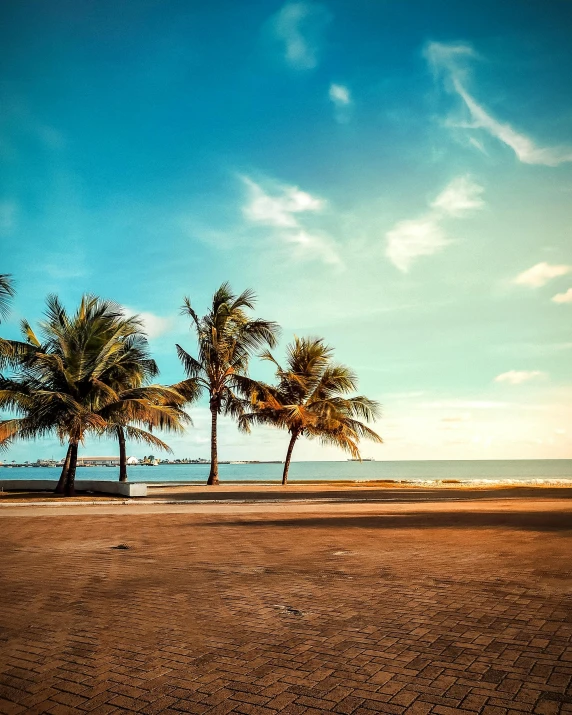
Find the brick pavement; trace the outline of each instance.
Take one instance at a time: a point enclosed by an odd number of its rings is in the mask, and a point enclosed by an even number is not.
[[[572,520],[528,518],[525,512],[516,523],[472,520],[469,528],[447,525],[447,515],[427,522],[400,517],[208,516],[178,514],[2,518],[2,560],[0,628],[0,713],[92,713],[193,713],[263,715],[339,714],[450,715],[454,713],[504,715],[572,713]],[[121,543],[131,546],[127,551],[111,548]]]

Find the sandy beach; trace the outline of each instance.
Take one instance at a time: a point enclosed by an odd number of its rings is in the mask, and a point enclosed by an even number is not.
[[[279,713],[288,714],[349,713],[371,715],[375,712],[448,715],[458,712],[492,715],[572,712],[572,489],[478,490],[374,490],[379,500],[351,501],[360,490],[317,490],[309,486],[287,492],[298,496],[281,502],[256,501],[274,491],[224,487],[217,492],[218,501],[202,499],[206,489],[176,493],[178,503],[68,504],[64,506],[1,506],[0,515],[4,545],[1,588],[0,712],[7,713]],[[343,501],[322,501],[336,493]]]

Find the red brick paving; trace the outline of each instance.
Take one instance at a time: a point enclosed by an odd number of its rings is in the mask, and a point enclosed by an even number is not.
[[[103,714],[119,713],[295,715],[391,713],[413,715],[507,715],[572,713],[572,520],[568,514],[527,514],[525,509],[515,517],[473,516],[468,527],[444,512],[430,517],[337,515],[200,516],[188,514],[80,516],[2,518],[2,557],[0,629],[0,713]],[[129,551],[110,548],[120,543],[130,544]]]

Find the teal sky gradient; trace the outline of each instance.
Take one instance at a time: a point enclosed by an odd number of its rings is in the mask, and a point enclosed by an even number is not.
[[[16,337],[20,318],[40,319],[46,294],[56,292],[71,309],[85,291],[114,299],[144,316],[163,382],[181,379],[174,343],[193,351],[193,337],[178,310],[186,294],[202,314],[214,289],[228,279],[236,290],[253,287],[259,295],[258,315],[280,322],[284,335],[277,356],[294,334],[325,336],[339,360],[357,369],[361,392],[382,402],[385,416],[377,425],[386,445],[364,445],[363,454],[379,459],[572,458],[572,27],[572,3],[563,0],[449,3],[436,1],[214,2],[210,4],[169,0],[73,1],[8,0],[0,7],[0,102],[0,273],[13,273],[19,290],[10,319],[0,326],[2,336]],[[243,436],[223,419],[221,459],[281,459],[286,449],[286,435],[266,429]],[[190,410],[196,427],[171,442],[177,456],[207,457],[208,413],[205,402]],[[12,447],[5,460],[62,455],[55,439]],[[297,446],[297,459],[343,458],[344,454],[308,441]],[[90,442],[89,453],[115,453],[113,443]],[[253,376],[270,378],[268,367],[253,361]]]

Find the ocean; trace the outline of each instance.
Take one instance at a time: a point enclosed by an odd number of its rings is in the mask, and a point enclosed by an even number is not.
[[[498,482],[546,482],[572,480],[572,460],[483,460],[451,461],[374,461],[368,462],[326,461],[292,462],[289,473],[289,481],[355,481],[394,480],[400,482],[422,482],[446,480]],[[136,466],[128,468],[129,480],[134,482],[157,483],[205,483],[209,472],[209,464],[178,464],[180,465]],[[280,482],[283,464],[272,463],[240,464],[220,464],[219,476],[221,483],[260,482]],[[60,468],[44,467],[18,467],[0,466],[0,479],[58,479]],[[118,467],[82,467],[77,470],[76,479],[101,479],[114,480],[118,478]]]

